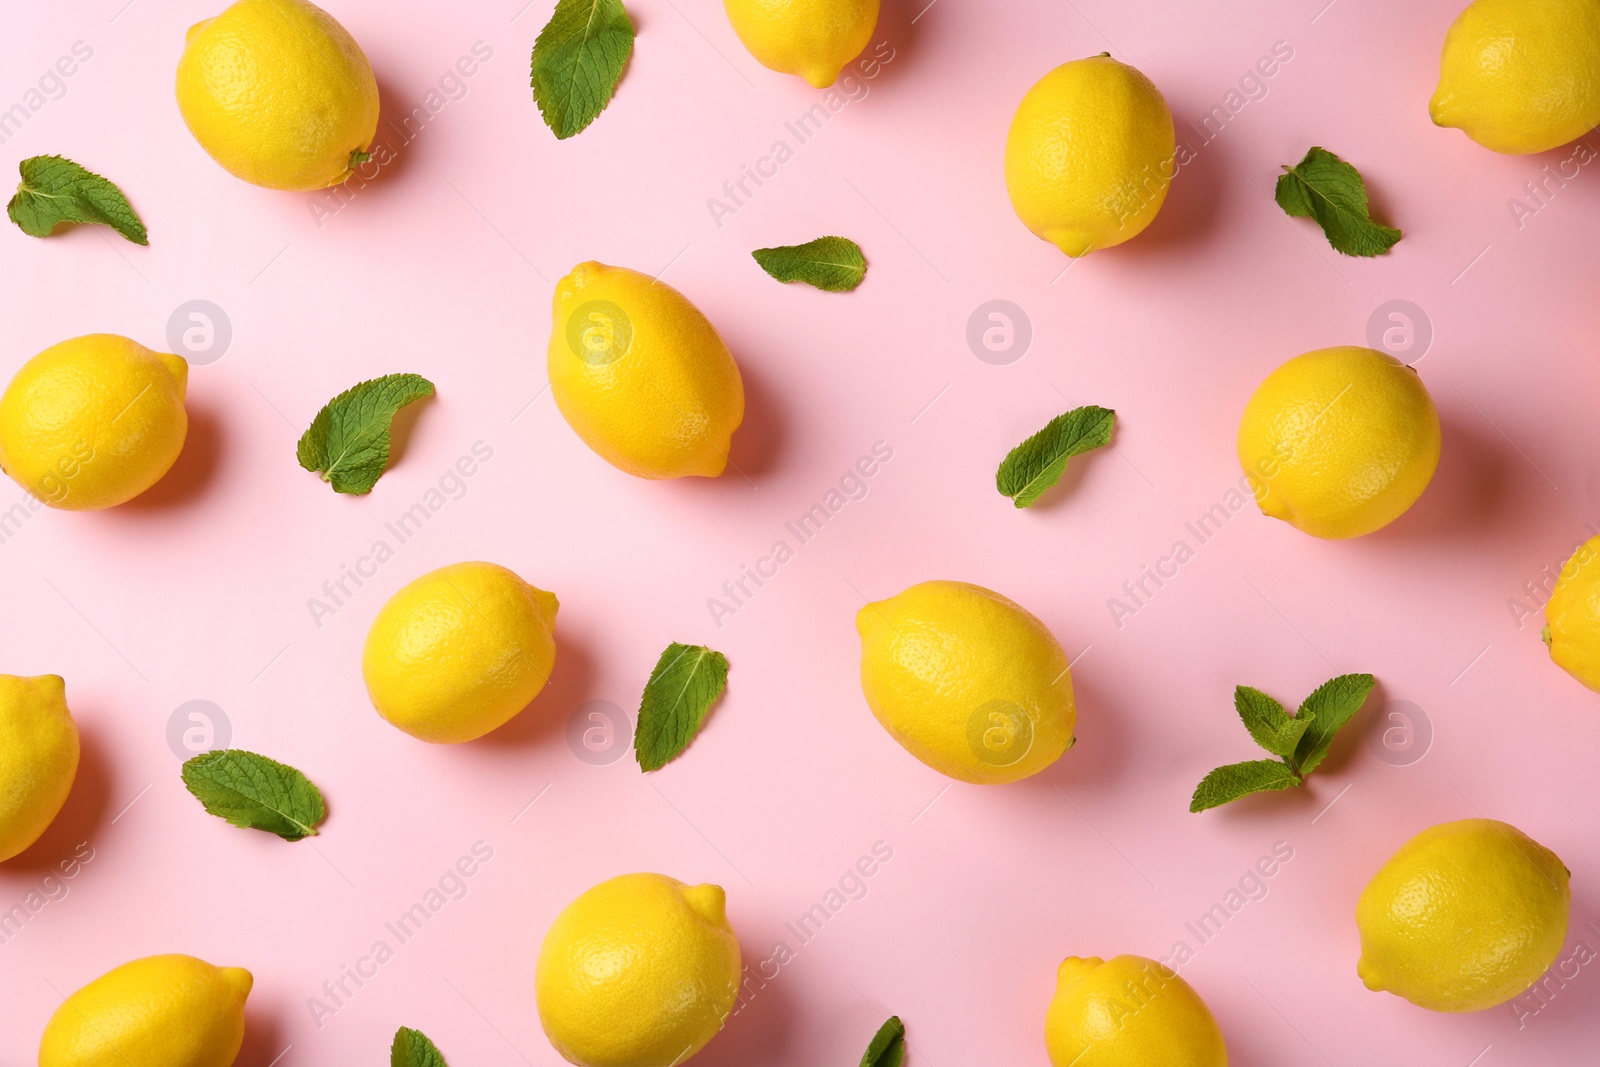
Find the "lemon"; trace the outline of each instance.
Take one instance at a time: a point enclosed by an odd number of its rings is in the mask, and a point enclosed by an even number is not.
[[[80,757],[79,734],[65,700],[63,679],[53,675],[26,678],[0,674],[0,862],[11,859],[32,845],[51,824],[67,799],[75,779]]]
[[[1557,958],[1567,934],[1570,902],[1569,873],[1555,854],[1506,823],[1480,818],[1438,824],[1409,839],[1381,868],[1361,893],[1355,912],[1362,947],[1357,972],[1369,990],[1392,992],[1419,1006],[1441,1012],[1475,1011],[1499,1005],[1529,988]]]
[[[869,42],[879,16],[879,0],[724,0],[725,10],[738,37],[754,58],[771,70],[800,76],[816,88],[829,87],[836,81],[844,65],[859,55]]]
[[[1501,153],[1530,154],[1558,147],[1578,138],[1600,123],[1600,0],[1474,0],[1448,29],[1443,48],[1439,83],[1428,109],[1436,125],[1459,128],[1478,144]]]
[[[1600,691],[1600,535],[1581,546],[1561,568],[1553,591],[1545,607],[1547,624],[1542,635],[1555,663],[1591,690]]]
[[[185,398],[189,365],[178,356],[153,352],[125,337],[99,333],[62,342],[38,354],[22,366],[0,397],[0,467],[37,499],[50,506],[70,510],[98,510],[122,504],[154,485],[171,467],[182,449],[188,426]]]
[[[410,735],[432,743],[457,743],[476,739],[498,728],[527,706],[546,684],[555,659],[554,624],[559,604],[555,595],[530,585],[504,566],[468,561],[431,571],[399,590],[380,610],[367,635],[363,656],[363,671],[370,699],[384,719]]]
[[[276,190],[309,191],[339,184],[349,179],[354,167],[365,161],[377,128],[380,102],[376,80],[366,57],[352,36],[326,12],[303,0],[240,0],[219,15],[191,27],[178,69],[176,91],[181,115],[201,147],[227,171],[248,182]]]
[[[745,414],[742,381],[733,357],[709,321],[678,291],[633,270],[589,262],[577,266],[555,286],[553,324],[548,351],[548,372],[556,405],[580,438],[601,457],[628,474],[651,479],[720,475],[726,467],[732,434]]]
[[[1196,991],[1170,968],[1140,956],[1122,955],[1109,959],[1068,957],[1059,967],[1057,988],[1047,1011],[1045,1030],[1046,1047],[1054,1067],[1224,1067],[1228,1061],[1224,1041],[1216,1021]]]
[[[690,886],[661,874],[640,873],[618,876],[587,890],[561,912],[544,938],[536,964],[536,1000],[541,1023],[555,1050],[580,1067],[672,1067],[692,1057],[716,1035],[735,1004],[742,971],[739,944],[726,918],[724,890],[716,885]]]
[[[865,605],[855,618],[862,645],[861,680],[866,701],[884,728],[913,756],[949,777],[975,784],[1005,784],[1033,775],[1055,762],[1073,744],[1076,713],[1067,656],[1043,623],[1006,597],[973,584],[928,580],[886,600]]]
[[[1144,230],[1159,213],[1175,171],[1175,133],[1171,113],[1159,89],[1140,71],[1104,54],[1063,64],[1044,76],[1026,93],[1013,119],[1005,146],[1005,174],[1012,205],[1019,218],[1031,231],[1073,258],[1123,243]]]
[[[1322,539],[1345,539],[1372,533],[1398,518],[1422,495],[1433,475],[1440,455],[1441,429],[1433,401],[1416,372],[1387,354],[1363,347],[1341,346],[1310,351],[1288,361],[1268,375],[1246,404],[1237,438],[1238,457],[1254,488],[1262,512]]]
[[[191,956],[175,954],[146,957],[119,966],[72,994],[52,1016],[44,1031],[38,1059],[39,1067],[231,1067],[240,1051],[245,1029],[244,1006],[253,983],[251,972],[235,967],[219,968]]]

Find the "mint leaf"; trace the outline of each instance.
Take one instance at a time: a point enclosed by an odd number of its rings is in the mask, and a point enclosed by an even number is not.
[[[1309,774],[1322,762],[1329,750],[1336,732],[1352,718],[1363,704],[1376,681],[1371,674],[1347,674],[1328,680],[1304,700],[1298,715],[1303,717],[1309,714],[1315,719],[1296,747],[1291,763],[1299,774]]]
[[[11,220],[28,235],[41,238],[49,236],[60,223],[91,223],[108,225],[129,241],[141,245],[149,244],[146,228],[116,184],[61,156],[40,156],[23,160],[19,167],[22,180],[6,209]]]
[[[1291,217],[1311,217],[1322,229],[1333,249],[1349,256],[1371,257],[1383,254],[1402,238],[1401,231],[1375,222],[1371,219],[1364,182],[1356,168],[1322,147],[1312,147],[1298,165],[1282,167],[1286,173],[1278,178],[1275,193],[1276,202]]]
[[[825,236],[800,245],[756,249],[751,255],[767,274],[782,282],[800,281],[829,292],[851,291],[861,283],[866,272],[866,261],[860,248],[855,242],[843,237]]]
[[[621,0],[558,0],[552,17],[538,35],[532,53],[532,84],[535,100],[543,119],[560,140],[574,136],[593,122],[609,103],[632,51],[635,33]]]
[[[661,655],[645,686],[637,719],[635,755],[643,771],[653,771],[672,761],[686,748],[703,725],[710,707],[726,687],[728,662],[722,654],[705,647],[672,643]]]
[[[1059,480],[1069,460],[1078,454],[1105,446],[1110,442],[1115,420],[1114,411],[1093,405],[1077,408],[1055,417],[1042,429],[1011,450],[999,466],[996,476],[996,486],[1001,495],[1012,498],[1016,508],[1030,507]]]
[[[276,834],[289,842],[317,834],[315,827],[325,816],[325,804],[319,791],[300,771],[255,753],[233,749],[206,752],[187,761],[181,769],[185,786],[202,804],[206,811],[238,827],[259,829]]]
[[[1282,790],[1301,784],[1301,780],[1284,763],[1274,760],[1258,760],[1227,765],[1214,769],[1201,781],[1194,791],[1189,810],[1194,813],[1216,807],[1252,793],[1270,790]]]
[[[433,384],[417,374],[394,374],[360,383],[337,396],[322,408],[298,442],[297,457],[302,468],[319,474],[337,493],[362,494],[369,492],[384,471],[389,460],[392,420],[400,409],[435,392]]]
[[[1257,744],[1274,755],[1287,758],[1291,755],[1315,717],[1306,712],[1292,719],[1280,704],[1270,696],[1256,689],[1242,685],[1235,688],[1235,706],[1244,724]]]
[[[895,1016],[888,1019],[876,1033],[860,1062],[860,1067],[900,1067],[904,1057],[905,1028],[899,1017]]]
[[[446,1067],[445,1061],[438,1049],[426,1036],[419,1031],[402,1026],[396,1033],[391,1048],[391,1067]]]

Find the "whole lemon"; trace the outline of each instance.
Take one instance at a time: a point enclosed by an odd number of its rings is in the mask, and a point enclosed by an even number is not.
[[[378,86],[368,60],[355,40],[331,15],[304,0],[239,0],[217,16],[191,27],[177,73],[176,94],[182,116],[201,147],[226,170],[247,182],[278,190],[309,191],[343,183],[366,158],[376,132],[379,110]]]
[[[625,472],[648,479],[720,475],[726,467],[732,434],[744,418],[744,395],[741,376],[729,350],[705,316],[677,290],[636,271],[586,261],[557,284],[553,302],[553,324],[548,350],[548,372],[556,405],[576,433],[595,453]]]
[[[1440,454],[1441,429],[1434,403],[1417,373],[1388,354],[1364,347],[1340,346],[1311,351],[1291,359],[1268,375],[1246,404],[1238,433],[1237,454],[1263,512],[1321,539],[1345,539],[1372,533],[1395,520],[1419,498],[1434,474]]]
[[[816,88],[829,87],[836,81],[844,65],[859,55],[869,42],[879,16],[879,0],[724,0],[725,10],[738,37],[754,58],[771,70],[800,76]]]
[[[433,743],[456,743],[473,740],[498,728],[526,707],[546,684],[555,660],[554,625],[559,602],[553,594],[532,586],[504,567],[485,562],[464,562],[429,572],[399,590],[380,610],[369,631],[363,653],[363,673],[371,702],[383,718],[411,736]]]
[[[1028,777],[1053,764],[1073,744],[1076,713],[1067,655],[1043,623],[1014,602],[988,589],[961,582],[928,580],[884,601],[866,604],[855,617],[862,645],[861,682],[868,705],[884,728],[913,756],[949,777],[975,784],[1004,784]]]
[[[1158,214],[1175,173],[1175,129],[1170,111],[1159,89],[1141,72],[1104,54],[1060,65],[1037,82],[1023,98],[1010,127],[1005,150],[1005,176],[1014,211],[1029,230],[1074,258],[1123,243],[1144,230]]]
[[[220,968],[188,955],[172,954],[141,958],[117,967],[70,995],[47,1023],[40,1046],[38,1067],[232,1067],[241,1047],[245,1029],[244,1006],[254,981],[249,971],[237,967]]]
[[[1355,911],[1362,949],[1357,972],[1369,990],[1391,992],[1421,1007],[1443,1012],[1471,1012],[1496,1006],[1524,992],[1555,962],[1567,934],[1570,902],[1569,873],[1555,854],[1506,823],[1477,817],[1433,826],[1410,839],[1385,863],[1362,892]]]
[[[739,943],[726,918],[724,890],[716,885],[690,886],[661,874],[640,873],[618,876],[587,890],[561,912],[544,938],[536,964],[536,1002],[542,1026],[556,1051],[579,1067],[674,1067],[693,1056],[717,1034],[736,1002],[741,975]]]
[[[1558,575],[1554,589],[1545,607],[1547,624],[1542,634],[1554,662],[1591,690],[1600,691],[1600,535],[1584,544],[1565,562]]]
[[[63,679],[53,675],[26,678],[0,674],[0,863],[13,858],[35,843],[59,813],[74,783],[80,756],[79,734],[65,700]]]
[[[1436,125],[1459,128],[1478,144],[1500,153],[1530,154],[1561,146],[1585,134],[1600,122],[1600,0],[1474,0],[1448,29],[1443,48],[1439,83],[1428,109]]]
[[[150,488],[170,469],[181,451],[189,427],[185,404],[188,364],[178,356],[154,352],[125,337],[99,333],[61,342],[23,364],[0,398],[0,466],[29,493],[48,506],[70,510],[98,510],[122,504]]]
[[[1172,970],[1148,958],[1122,954],[1111,959],[1067,957],[1059,967],[1057,988],[1046,1014],[1045,1042],[1053,1067],[1226,1067],[1228,1060],[1224,1040],[1215,1019],[1195,990]]]

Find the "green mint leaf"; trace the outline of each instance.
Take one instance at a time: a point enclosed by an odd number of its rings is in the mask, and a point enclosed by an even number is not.
[[[1256,760],[1227,765],[1214,769],[1196,786],[1189,809],[1193,813],[1216,807],[1256,792],[1287,789],[1301,784],[1301,779],[1285,764],[1276,760]]]
[[[224,819],[236,827],[265,830],[292,842],[317,834],[315,827],[327,814],[321,793],[300,771],[255,753],[227,748],[202,754],[187,761],[182,768],[183,783],[209,813]]]
[[[710,707],[726,687],[728,662],[722,654],[705,647],[672,643],[661,655],[649,678],[641,699],[635,738],[635,755],[643,771],[654,771],[679,756],[702,727]]]
[[[1016,508],[1030,507],[1050,488],[1056,484],[1073,456],[1108,445],[1116,421],[1113,410],[1091,405],[1074,409],[1054,418],[1042,429],[1011,450],[999,466],[996,476],[996,486],[1001,495],[1012,498]]]
[[[396,1033],[391,1048],[391,1067],[447,1067],[444,1058],[429,1038],[419,1031],[402,1026]]]
[[[392,420],[400,409],[435,392],[433,384],[417,374],[393,374],[360,383],[338,395],[322,408],[298,442],[297,457],[302,468],[319,474],[337,493],[362,494],[369,492],[384,471],[389,460]]]
[[[148,235],[145,227],[119,188],[110,181],[61,156],[39,156],[23,160],[19,167],[22,181],[7,208],[10,219],[28,235],[41,238],[49,236],[60,223],[90,223],[109,225],[130,242],[148,246]]]
[[[1291,764],[1300,775],[1310,774],[1326,757],[1335,735],[1359,710],[1376,682],[1371,674],[1348,674],[1333,678],[1319,686],[1302,704],[1297,716],[1304,717],[1309,714],[1315,719],[1297,745]]]
[[[1275,198],[1280,207],[1291,217],[1311,217],[1322,229],[1333,249],[1349,256],[1371,257],[1383,254],[1402,238],[1401,231],[1375,222],[1370,217],[1365,184],[1356,168],[1322,147],[1312,147],[1298,165],[1284,167],[1276,185]]]
[[[884,1022],[872,1040],[860,1062],[860,1067],[900,1067],[904,1058],[905,1028],[899,1017],[895,1016]]]
[[[594,121],[610,101],[632,51],[635,33],[621,0],[558,0],[552,17],[538,35],[532,53],[532,84],[535,101],[546,123],[560,140],[576,135]]]
[[[867,265],[860,247],[850,239],[834,236],[825,236],[800,245],[756,249],[752,255],[764,271],[781,282],[799,281],[829,292],[853,291],[864,279]]]
[[[1314,716],[1306,712],[1292,719],[1275,699],[1256,689],[1242,685],[1235,688],[1235,706],[1244,724],[1257,744],[1275,756],[1287,758],[1293,754],[1301,738],[1314,720]]]

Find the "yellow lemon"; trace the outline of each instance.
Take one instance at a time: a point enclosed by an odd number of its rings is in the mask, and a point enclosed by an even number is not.
[[[725,10],[738,37],[754,58],[771,70],[800,76],[816,88],[832,86],[845,64],[859,55],[869,42],[879,16],[879,0],[724,0]]]
[[[237,967],[219,968],[191,956],[175,954],[146,957],[119,966],[72,994],[50,1019],[44,1031],[38,1059],[39,1067],[231,1067],[240,1051],[245,1029],[244,1005],[254,982],[249,971]]]
[[[1111,959],[1067,957],[1058,970],[1058,986],[1046,1014],[1045,1043],[1053,1067],[1226,1067],[1228,1060],[1224,1041],[1216,1021],[1196,991],[1170,968],[1140,956],[1122,955]]]
[[[1238,458],[1254,486],[1261,511],[1322,539],[1345,539],[1372,533],[1398,518],[1420,497],[1434,474],[1440,454],[1441,430],[1434,403],[1416,371],[1387,354],[1363,347],[1343,346],[1314,350],[1293,358],[1269,374],[1248,401],[1238,430]]]
[[[26,678],[0,674],[0,862],[11,859],[32,845],[51,824],[67,799],[75,779],[80,757],[79,734],[65,700],[63,679],[53,675]]]
[[[1459,128],[1477,143],[1500,153],[1530,154],[1561,146],[1587,133],[1600,122],[1600,0],[1474,0],[1449,28],[1444,41],[1439,84],[1428,108],[1436,125]]]
[[[1144,230],[1158,214],[1175,172],[1175,134],[1172,116],[1160,91],[1143,73],[1104,54],[1063,64],[1040,79],[1023,98],[1012,121],[1005,147],[1005,176],[1013,208],[1027,228],[1074,258],[1125,242]]]
[[[505,567],[483,562],[466,562],[440,568],[420,577],[395,593],[379,612],[368,633],[363,654],[363,671],[370,699],[381,717],[410,735],[432,743],[457,743],[476,739],[498,728],[526,707],[547,683],[555,659],[554,624],[559,604],[555,595],[530,585]]]
[[[740,948],[726,917],[724,889],[714,885],[691,886],[659,874],[639,873],[616,877],[587,890],[563,910],[544,937],[536,965],[536,1003],[542,1026],[556,1051],[579,1067],[673,1067],[692,1057],[717,1034],[736,1002],[741,975]]]
[[[1567,934],[1570,903],[1569,873],[1556,855],[1507,823],[1479,818],[1438,824],[1409,839],[1380,869],[1361,894],[1355,912],[1362,947],[1357,972],[1370,990],[1391,992],[1419,1006],[1441,1012],[1469,1012],[1496,1006],[1524,992],[1556,960]]]
[[[176,94],[182,116],[201,147],[229,172],[246,181],[272,189],[308,192],[345,182],[366,158],[377,128],[380,95],[373,72],[359,45],[331,15],[304,0],[239,0],[217,16],[191,27],[177,73]]]
[[[1550,598],[1544,607],[1547,623],[1542,634],[1554,662],[1591,690],[1600,691],[1600,537],[1596,537],[1583,544],[1563,565]]]
[[[0,397],[0,466],[29,493],[48,506],[70,510],[98,510],[122,504],[150,488],[170,469],[182,449],[188,426],[185,398],[189,365],[178,356],[154,352],[125,337],[98,333],[53,345],[24,364]]]
[[[744,395],[741,376],[729,350],[705,316],[678,291],[633,270],[589,262],[577,266],[556,285],[547,365],[554,399],[567,422],[592,450],[619,469],[644,479],[721,475],[727,463],[731,437],[744,417]]]
[[[884,728],[913,756],[949,777],[975,784],[1002,784],[1028,777],[1053,764],[1073,744],[1076,713],[1067,655],[1043,623],[1011,600],[987,589],[962,582],[928,580],[886,600],[865,605],[855,618],[862,645],[861,682],[868,705]]]

